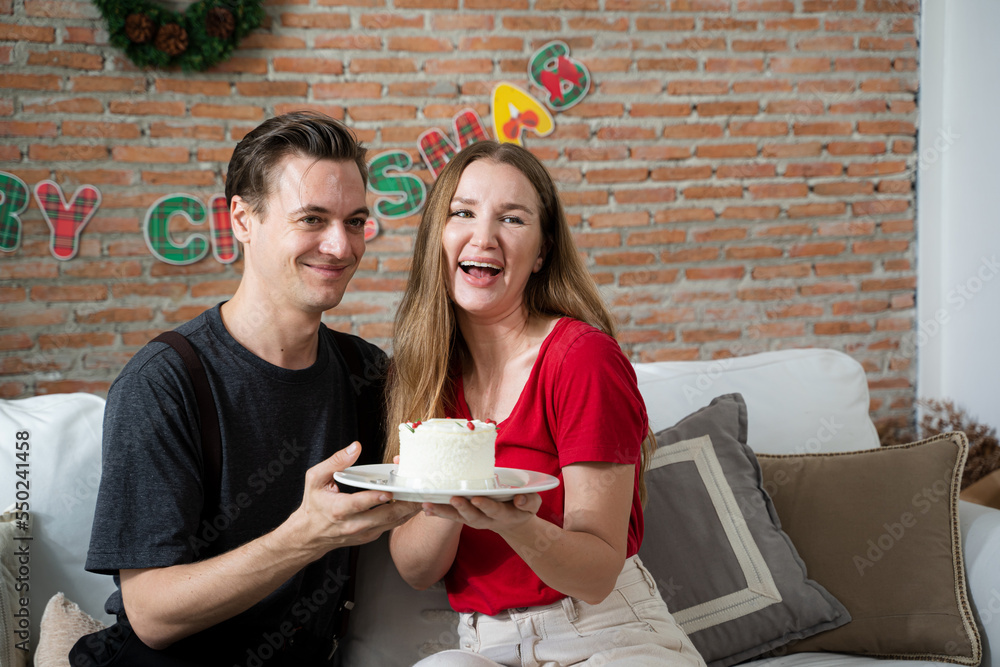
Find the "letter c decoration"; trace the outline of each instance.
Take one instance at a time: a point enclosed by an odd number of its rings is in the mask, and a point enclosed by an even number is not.
[[[186,265],[201,261],[209,252],[209,242],[205,235],[200,233],[190,234],[182,244],[175,244],[170,234],[169,224],[174,215],[181,215],[194,224],[201,224],[207,219],[207,212],[204,204],[198,199],[188,194],[175,194],[163,196],[148,209],[143,226],[144,238],[151,253],[159,260],[174,265]]]

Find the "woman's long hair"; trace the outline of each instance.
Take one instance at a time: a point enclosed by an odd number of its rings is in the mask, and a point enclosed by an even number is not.
[[[611,336],[615,335],[614,320],[576,248],[552,178],[539,159],[519,145],[482,140],[464,149],[448,162],[432,187],[416,235],[413,259],[405,292],[395,318],[393,356],[388,379],[387,444],[385,461],[390,463],[399,450],[398,425],[403,422],[444,416],[456,408],[455,386],[450,377],[466,349],[447,290],[447,270],[442,240],[452,201],[464,169],[475,160],[488,160],[517,168],[534,187],[541,205],[540,218],[545,258],[541,269],[531,275],[525,289],[524,304],[529,316],[568,316],[587,323]],[[655,445],[649,436],[643,442],[643,464],[640,468],[640,490],[644,498],[643,473]]]

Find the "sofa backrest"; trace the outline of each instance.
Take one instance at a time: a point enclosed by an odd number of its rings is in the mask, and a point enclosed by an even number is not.
[[[644,398],[653,433],[673,425],[689,414],[709,404],[717,395],[742,393],[748,412],[748,444],[755,452],[777,454],[849,451],[879,447],[878,436],[869,415],[869,396],[866,372],[859,363],[844,353],[825,349],[796,349],[709,361],[639,363],[635,365],[640,390]]]

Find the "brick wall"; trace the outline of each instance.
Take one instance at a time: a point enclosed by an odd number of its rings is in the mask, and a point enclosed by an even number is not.
[[[432,181],[415,148],[421,131],[448,127],[455,113],[470,106],[488,121],[491,88],[504,80],[527,88],[530,53],[552,39],[564,40],[592,73],[593,87],[580,105],[555,115],[556,131],[546,138],[527,135],[524,143],[546,161],[560,183],[581,250],[622,324],[621,342],[634,360],[713,359],[779,348],[819,346],[844,350],[863,363],[869,374],[876,419],[908,414],[914,396],[915,205],[918,0],[287,0],[267,0],[265,24],[227,62],[208,72],[140,71],[112,46],[94,5],[73,0],[0,0],[0,168],[32,186],[51,178],[69,195],[83,183],[100,188],[103,203],[83,233],[78,257],[59,262],[49,252],[49,231],[35,202],[23,215],[23,243],[15,253],[0,253],[0,395],[7,397],[80,390],[103,393],[130,355],[159,331],[173,327],[233,293],[241,263],[225,265],[210,257],[190,266],[171,266],[152,257],[139,227],[147,208],[165,193],[186,192],[205,199],[221,190],[231,147],[251,128],[269,115],[308,106],[347,120],[370,145],[373,155],[395,147],[413,154],[416,174]],[[390,348],[391,322],[406,275],[416,216],[383,222],[343,303],[326,320]]]

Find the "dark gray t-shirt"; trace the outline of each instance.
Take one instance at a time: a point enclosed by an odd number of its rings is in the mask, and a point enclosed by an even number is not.
[[[103,470],[86,570],[116,575],[119,569],[162,567],[202,560],[229,551],[269,532],[285,520],[301,503],[306,470],[360,437],[358,421],[365,414],[378,414],[377,435],[382,436],[384,352],[358,338],[351,337],[363,360],[365,378],[352,376],[331,332],[321,324],[317,360],[309,369],[286,370],[260,359],[237,342],[224,327],[218,305],[177,329],[194,347],[204,364],[218,412],[222,447],[221,511],[202,517],[203,493],[202,453],[197,404],[190,377],[178,354],[163,343],[149,343],[130,360],[110,388],[104,417]],[[251,648],[263,642],[267,634],[291,627],[304,629],[307,635],[329,637],[334,628],[336,611],[347,572],[347,549],[333,551],[306,567],[252,609],[200,635],[242,636]],[[384,438],[363,444],[363,463],[379,461]],[[108,598],[107,613],[123,614],[120,590]],[[361,400],[378,403],[376,410],[359,410]]]

